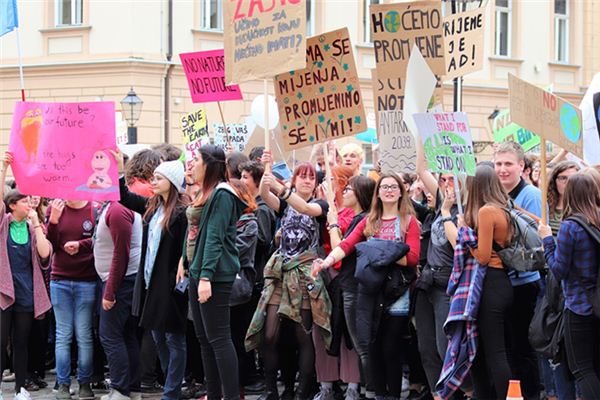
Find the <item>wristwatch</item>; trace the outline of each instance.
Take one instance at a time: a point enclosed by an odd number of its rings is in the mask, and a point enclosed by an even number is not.
[[[446,216],[448,217],[442,217],[440,220],[442,224],[446,223],[447,222],[452,221],[452,217],[450,216]]]

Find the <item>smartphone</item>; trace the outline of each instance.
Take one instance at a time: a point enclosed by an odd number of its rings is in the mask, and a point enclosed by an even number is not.
[[[176,285],[174,289],[177,292],[181,294],[185,294],[189,284],[189,278],[187,277],[183,277]]]

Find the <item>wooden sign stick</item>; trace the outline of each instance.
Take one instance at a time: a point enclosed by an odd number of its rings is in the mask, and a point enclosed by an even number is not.
[[[541,218],[543,223],[548,224],[547,213],[548,204],[547,199],[548,192],[547,177],[547,160],[546,150],[547,152],[546,143],[546,138],[540,137],[541,141],[540,142],[540,182],[539,184],[541,189],[542,195],[542,202],[541,207],[542,214]]]
[[[229,134],[224,116],[221,105],[221,102],[219,101],[217,102],[220,115],[226,137],[227,147],[230,147],[231,145]]]
[[[263,79],[264,110],[264,114],[265,146],[265,151],[270,151],[270,143],[269,120],[269,113],[268,90],[268,86],[267,79]],[[265,172],[271,172],[271,164],[269,163],[264,164]]]

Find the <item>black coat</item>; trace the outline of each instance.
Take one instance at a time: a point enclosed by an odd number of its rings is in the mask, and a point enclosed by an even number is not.
[[[139,317],[139,325],[144,328],[172,333],[185,333],[187,321],[187,295],[183,295],[174,291],[176,275],[179,261],[181,257],[187,227],[186,208],[182,206],[175,209],[170,219],[168,230],[163,230],[160,241],[148,289],[146,289],[144,277],[144,267],[148,237],[148,232],[150,217],[145,219],[143,225],[143,233],[142,250],[140,264],[134,288],[132,307],[132,315]],[[120,190],[121,194],[121,203],[126,207],[143,215],[146,210],[148,199],[130,192],[121,178]]]

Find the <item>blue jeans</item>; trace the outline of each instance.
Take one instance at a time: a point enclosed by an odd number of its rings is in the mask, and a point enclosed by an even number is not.
[[[110,387],[117,390],[125,396],[129,396],[131,391],[140,391],[139,367],[140,359],[139,343],[136,335],[137,329],[137,324],[131,313],[135,275],[124,277],[115,295],[116,302],[110,311],[100,310],[100,325],[99,329],[100,339],[107,358],[110,376]],[[103,293],[107,283],[103,282]]]
[[[186,338],[185,334],[179,334],[152,330],[151,333],[156,345],[157,351],[165,378],[165,384],[162,399],[169,400],[180,400],[182,382],[185,375],[186,361]]]
[[[71,384],[71,345],[74,332],[78,348],[78,364],[77,379],[79,383],[90,383],[93,370],[93,334],[92,317],[96,294],[96,282],[88,282],[64,280],[50,281],[51,298],[56,322],[56,371],[58,384]]]

